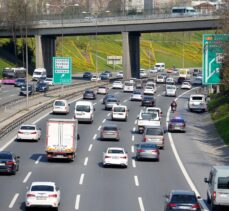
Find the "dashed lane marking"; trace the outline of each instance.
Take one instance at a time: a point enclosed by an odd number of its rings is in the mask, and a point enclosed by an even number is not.
[[[33,173],[31,171],[29,172],[28,173],[25,178],[24,177],[23,183],[26,183],[31,175]]]
[[[75,209],[75,210],[79,210],[80,200],[80,194],[77,194],[76,196]]]
[[[39,156],[37,160],[36,159],[35,164],[38,164],[40,161],[42,157],[43,156]]]
[[[83,183],[84,178],[85,174],[82,173],[80,177],[79,184],[80,185],[84,184]]]
[[[139,184],[138,177],[135,175],[134,178],[135,184],[138,188]]]
[[[86,166],[88,162],[88,157],[86,157],[84,162],[84,166]]]
[[[90,144],[88,150],[90,152],[92,148],[92,146],[94,145]]]
[[[141,197],[138,197],[139,207],[140,205],[140,211],[145,211],[145,210],[142,199]]]
[[[133,168],[136,168],[136,164],[135,159],[132,159],[132,164]]]
[[[14,205],[19,196],[19,193],[16,193],[13,198],[9,205],[9,208],[13,208]]]

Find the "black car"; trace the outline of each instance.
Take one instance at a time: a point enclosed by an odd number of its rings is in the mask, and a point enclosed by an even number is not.
[[[174,117],[176,118],[172,118],[169,122],[168,126],[168,130],[169,132],[173,132],[178,131],[185,132],[185,130],[186,124],[183,118],[179,117]]]
[[[83,78],[88,79],[92,79],[90,78],[94,75],[90,72],[86,72],[83,74]]]
[[[163,210],[168,211],[201,211],[201,208],[197,198],[194,192],[193,191],[179,190],[173,190],[169,193],[171,194],[166,195],[166,200],[165,209]]]
[[[86,89],[83,95],[83,99],[96,99],[96,95],[94,91],[95,90],[89,89],[87,91]]]
[[[24,78],[19,78],[17,79],[16,80],[14,86],[16,87],[20,87],[24,85],[26,85],[26,79]]]
[[[115,98],[115,95],[113,94],[106,94],[106,95],[103,99],[102,104],[105,104],[105,101],[109,98]]]
[[[45,92],[49,90],[49,85],[47,83],[43,82],[39,82],[38,84],[37,82],[36,91],[39,92]]]
[[[5,173],[7,173],[15,175],[16,173],[19,169],[19,156],[17,156],[13,153],[8,151],[1,151],[0,154],[0,172]]]
[[[33,95],[35,91],[35,87],[34,84],[28,84],[28,91],[28,95]],[[26,85],[22,85],[24,86],[21,86],[20,93],[18,94],[26,96],[27,92],[27,86]]]
[[[144,96],[142,102],[142,104],[140,105],[145,106],[153,106],[151,107],[155,106],[155,98],[152,96]]]
[[[100,75],[100,79],[103,80],[108,80],[109,78],[109,74],[104,72],[105,73],[101,73]]]
[[[184,77],[179,77],[177,80],[177,84],[181,84],[187,79]]]

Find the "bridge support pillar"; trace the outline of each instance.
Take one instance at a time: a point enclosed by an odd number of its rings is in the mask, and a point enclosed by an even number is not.
[[[56,37],[52,36],[42,36],[38,35],[35,37],[36,41],[36,68],[43,67],[47,70],[47,76],[50,77],[52,76],[52,59],[55,55],[56,51],[56,48],[55,43]]]
[[[128,79],[132,77],[137,78],[141,77],[140,76],[140,33],[132,32],[122,32],[123,48],[123,63],[124,79]]]

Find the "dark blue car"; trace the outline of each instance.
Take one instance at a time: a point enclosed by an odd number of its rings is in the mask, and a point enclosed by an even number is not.
[[[39,92],[45,92],[49,90],[49,87],[47,83],[41,82],[37,84],[36,91]]]
[[[24,85],[26,85],[26,81],[25,78],[19,78],[17,79],[16,80],[14,86],[16,87],[20,87]]]

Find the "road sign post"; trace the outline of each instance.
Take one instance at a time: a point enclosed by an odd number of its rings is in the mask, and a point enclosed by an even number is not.
[[[72,83],[72,59],[68,57],[53,57],[53,83],[56,84],[67,85]]]
[[[120,64],[122,64],[122,56],[107,56],[107,64],[113,64],[113,70],[115,73],[115,65]]]
[[[229,34],[206,34],[204,35],[203,36],[203,64],[202,62],[203,70],[203,84],[208,85],[215,85],[220,84],[220,69],[222,64],[224,51],[224,46],[229,39]]]

